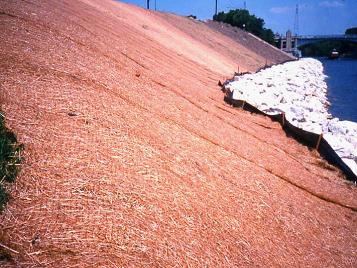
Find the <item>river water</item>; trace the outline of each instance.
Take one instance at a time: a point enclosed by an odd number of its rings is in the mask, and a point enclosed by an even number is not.
[[[324,68],[324,72],[328,77],[326,80],[328,87],[328,100],[332,103],[329,112],[335,117],[337,117],[341,120],[345,120],[357,122],[357,60],[349,59],[343,59],[331,60],[324,58],[318,58],[323,64]]]

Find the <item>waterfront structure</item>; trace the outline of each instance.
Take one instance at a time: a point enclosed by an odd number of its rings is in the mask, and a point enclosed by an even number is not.
[[[302,46],[319,42],[326,41],[341,41],[352,42],[357,43],[357,35],[353,35],[349,34],[345,35],[293,35],[291,31],[289,30],[288,30],[285,37],[283,36],[278,36],[276,37],[276,41],[280,41],[280,49],[285,52],[292,54],[295,56],[299,56],[300,52],[298,48]]]
[[[289,30],[288,30],[285,38],[280,38],[280,49],[285,52],[292,54],[294,54],[294,51],[297,51],[297,37],[292,35],[292,32]]]
[[[319,42],[324,41],[343,41],[357,43],[357,34],[342,34],[340,35],[305,35],[297,36],[296,39],[298,41],[298,45],[299,47],[305,45]]]

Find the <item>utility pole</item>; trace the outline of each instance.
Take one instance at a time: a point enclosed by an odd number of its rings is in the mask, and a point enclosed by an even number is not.
[[[156,0],[155,1],[155,12],[157,9],[157,4]]]
[[[150,9],[150,0],[147,0],[147,9]]]
[[[296,5],[295,19],[294,24],[294,35],[297,36],[299,35],[299,6],[297,3]]]
[[[296,36],[294,37],[293,38],[293,48],[292,46],[293,51],[293,55],[299,57],[298,44],[299,26],[299,4],[296,4],[295,20],[294,25],[294,31],[293,36]]]
[[[216,0],[215,3],[215,14],[217,17],[218,5],[218,0]]]
[[[244,2],[244,10],[246,10],[247,9],[246,2],[245,0]]]

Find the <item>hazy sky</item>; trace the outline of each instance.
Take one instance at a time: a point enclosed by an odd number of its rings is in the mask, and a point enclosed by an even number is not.
[[[299,34],[343,34],[346,28],[357,27],[357,0],[262,0],[218,0],[218,7],[219,11],[226,11],[230,9],[243,8],[245,1],[248,10],[255,15],[264,19],[266,23],[266,27],[270,28],[275,32],[284,33],[289,29],[293,30],[294,24],[296,4],[299,3]],[[167,11],[182,15],[188,15],[192,14],[201,19],[210,19],[214,13],[215,4],[215,0],[156,0],[157,6],[157,10],[163,11]],[[146,8],[146,0],[122,0],[122,2],[132,3]],[[154,8],[155,0],[150,0],[151,7]]]

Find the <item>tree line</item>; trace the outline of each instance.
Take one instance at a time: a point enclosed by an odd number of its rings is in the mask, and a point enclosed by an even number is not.
[[[262,39],[270,44],[275,45],[274,34],[272,30],[264,27],[265,23],[263,19],[249,13],[249,11],[245,9],[237,9],[235,10],[231,10],[227,13],[223,12],[219,12],[219,13],[213,16],[213,20],[227,23],[233,26],[238,27],[251,33]]]
[[[345,31],[346,36],[347,35],[352,34],[357,34],[357,27],[352,27],[354,28],[350,28]]]
[[[305,45],[300,48],[302,52],[303,56],[316,57],[329,56],[332,50],[335,49],[339,52],[341,56],[346,57],[348,57],[357,58],[357,43],[345,41],[336,41],[332,40],[330,41],[324,41],[312,44]],[[346,29],[345,33],[346,35],[353,34],[357,34],[357,27],[353,27],[353,28]]]

